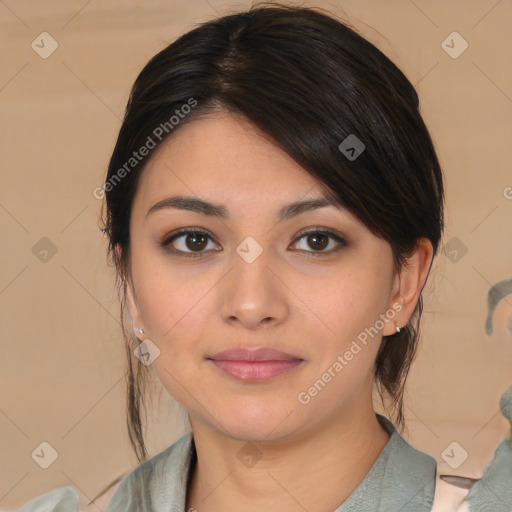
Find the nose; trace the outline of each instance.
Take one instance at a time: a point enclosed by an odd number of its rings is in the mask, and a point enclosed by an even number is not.
[[[248,262],[237,254],[234,256],[231,270],[222,282],[219,292],[221,293],[221,313],[225,321],[233,325],[238,324],[244,328],[254,330],[271,325],[277,325],[284,322],[289,312],[289,296],[290,292],[283,283],[282,279],[274,265],[263,251],[254,261]]]

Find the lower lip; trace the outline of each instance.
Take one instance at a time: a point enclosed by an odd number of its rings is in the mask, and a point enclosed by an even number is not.
[[[239,380],[247,382],[261,382],[269,380],[277,376],[288,372],[302,363],[303,360],[279,360],[257,361],[221,360],[211,360],[212,363],[223,372]]]

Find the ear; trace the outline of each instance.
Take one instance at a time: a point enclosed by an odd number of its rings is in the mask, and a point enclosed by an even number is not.
[[[397,311],[393,321],[387,322],[383,330],[383,335],[388,336],[396,333],[396,326],[402,328],[410,321],[415,309],[429,272],[433,256],[433,248],[429,239],[425,238],[419,238],[416,247],[395,277],[393,288],[389,305],[390,310]]]
[[[125,298],[128,311],[133,328],[143,328],[143,322],[138,305],[131,276],[126,276],[124,279],[124,284]],[[118,261],[121,261],[121,255],[122,251],[121,247],[118,243],[115,248],[116,258],[117,256]]]

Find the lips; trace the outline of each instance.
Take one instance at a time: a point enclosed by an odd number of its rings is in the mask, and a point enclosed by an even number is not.
[[[258,349],[232,349],[223,351],[207,358],[216,367],[224,373],[238,380],[249,382],[263,382],[288,372],[297,367],[304,361],[297,356],[271,348],[260,348]]]
[[[247,348],[245,349],[232,349],[226,350],[209,357],[209,359],[218,360],[245,361],[290,361],[299,360],[302,358],[271,348],[267,348],[251,349]]]

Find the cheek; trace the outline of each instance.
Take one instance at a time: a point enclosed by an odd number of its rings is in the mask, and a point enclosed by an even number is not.
[[[190,407],[191,394],[197,385],[193,383],[198,381],[198,365],[205,353],[205,344],[211,337],[206,326],[207,315],[205,311],[208,301],[207,290],[212,287],[200,280],[184,279],[184,272],[181,276],[168,272],[164,274],[145,275],[139,293],[142,313],[148,336],[160,351],[160,356],[153,361],[152,367],[163,386],[174,399],[186,407]]]
[[[361,334],[370,331],[374,333],[373,327],[377,324],[378,331],[382,330],[382,322],[377,322],[388,306],[391,281],[384,268],[370,265],[353,265],[350,270],[344,271],[343,269],[329,277],[301,284],[296,294],[304,298],[310,310],[316,314],[311,318],[318,326],[318,340],[323,342],[326,346],[336,350],[342,350]]]
[[[185,376],[194,371],[193,365],[197,365],[197,361],[204,353],[203,342],[209,338],[205,323],[207,316],[204,309],[209,299],[208,291],[216,284],[207,272],[201,277],[191,277],[190,267],[187,271],[179,271],[154,259],[134,259],[132,270],[137,289],[137,295],[140,312],[144,321],[146,336],[159,348],[160,354],[153,364],[154,369],[164,385],[174,397],[179,390],[179,382],[183,381]]]
[[[379,348],[381,337],[381,329],[375,329],[375,325],[386,309],[389,298],[387,292],[391,283],[382,276],[386,275],[384,269],[379,270],[374,266],[356,268],[353,272],[340,272],[335,280],[326,280],[321,293],[310,293],[308,297],[310,304],[322,321],[312,317],[313,323],[323,325],[313,338],[315,342],[315,349],[312,353],[311,369],[298,397],[299,404],[309,404],[302,412],[309,415],[313,409],[319,416],[327,409],[334,409],[354,403],[366,391],[373,378],[373,365]],[[309,332],[313,332],[311,323]]]
[[[190,318],[201,308],[203,301],[208,299],[207,293],[215,284],[214,276],[203,268],[183,265],[182,267],[166,257],[151,254],[150,249],[133,259],[132,273],[136,284],[140,311],[149,333],[162,343],[183,325],[191,326]],[[195,317],[192,327],[197,322]]]

